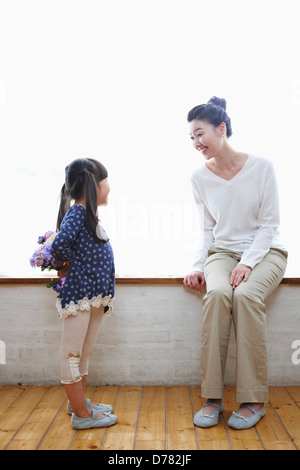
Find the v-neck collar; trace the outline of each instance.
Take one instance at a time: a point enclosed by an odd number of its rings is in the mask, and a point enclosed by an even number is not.
[[[212,171],[204,164],[205,171],[210,175],[221,182],[222,182],[225,184],[232,184],[235,180],[239,178],[249,164],[250,160],[252,159],[252,155],[248,153],[248,157],[243,166],[235,176],[229,180],[226,180],[226,179],[219,176]]]

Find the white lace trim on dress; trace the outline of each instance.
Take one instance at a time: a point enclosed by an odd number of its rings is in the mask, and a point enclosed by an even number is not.
[[[60,318],[69,316],[70,315],[77,315],[78,310],[90,310],[91,306],[98,308],[102,305],[106,307],[107,305],[108,309],[105,313],[105,316],[108,316],[112,312],[113,306],[113,299],[110,295],[103,297],[101,293],[99,296],[89,299],[86,297],[76,302],[72,301],[70,303],[66,304],[64,308],[62,308],[61,303],[61,299],[59,298],[56,299],[56,305]]]

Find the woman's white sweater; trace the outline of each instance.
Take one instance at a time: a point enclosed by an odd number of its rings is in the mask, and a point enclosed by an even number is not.
[[[193,173],[191,178],[194,197],[199,210],[201,225],[201,242],[192,270],[203,272],[205,262],[210,248],[221,248],[243,253],[240,263],[252,267],[261,261],[268,251],[272,248],[286,250],[280,239],[278,228],[280,223],[278,189],[273,164],[265,158],[249,155],[247,161],[237,175],[228,181],[216,175],[204,165]]]

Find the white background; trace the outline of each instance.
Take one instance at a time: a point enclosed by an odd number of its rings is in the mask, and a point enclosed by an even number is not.
[[[65,166],[78,156],[97,158],[108,168],[111,189],[109,205],[98,212],[114,248],[117,274],[139,276],[173,275],[180,276],[189,271],[195,253],[198,229],[190,185],[190,173],[203,162],[201,155],[192,148],[186,117],[191,108],[215,95],[226,98],[233,128],[232,147],[271,159],[276,167],[281,199],[282,235],[290,254],[286,277],[299,277],[299,258],[298,254],[300,185],[299,170],[300,79],[298,1],[256,0],[199,1],[191,0],[117,0],[113,1],[93,0],[1,0],[0,5],[0,91],[1,219],[0,275],[35,275],[41,273],[29,266],[28,259],[35,249],[38,236],[49,230],[55,230],[59,192],[63,183]]]

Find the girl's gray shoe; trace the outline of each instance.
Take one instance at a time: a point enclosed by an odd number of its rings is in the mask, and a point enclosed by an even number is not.
[[[71,420],[72,427],[75,429],[88,429],[93,428],[106,427],[114,425],[117,421],[117,416],[110,413],[105,412],[101,414],[105,415],[99,419],[97,416],[99,412],[93,409],[91,418],[83,418],[77,417],[73,412]]]
[[[223,412],[224,411],[224,407],[223,402],[219,405],[213,402],[206,402],[202,408],[199,412],[195,414],[194,419],[194,424],[197,426],[202,428],[206,428],[214,426],[218,424],[219,418],[219,414]],[[212,413],[208,414],[204,414],[204,408],[207,406],[213,406],[216,408]]]
[[[92,406],[91,405],[91,401],[90,399],[86,399],[86,404],[88,409],[93,410],[95,409],[98,413],[112,412],[113,411],[113,407],[110,405],[98,403]],[[73,411],[72,407],[70,402],[68,400],[67,411],[69,415],[72,415]]]
[[[233,412],[228,421],[228,425],[232,428],[237,430],[248,429],[252,427],[257,424],[257,423],[265,414],[265,409],[264,404],[259,410],[255,410],[255,409],[251,404],[247,403],[244,403],[240,405],[239,409],[243,407],[245,407],[249,409],[253,414],[251,416],[247,417],[240,415],[239,410],[237,412]]]

